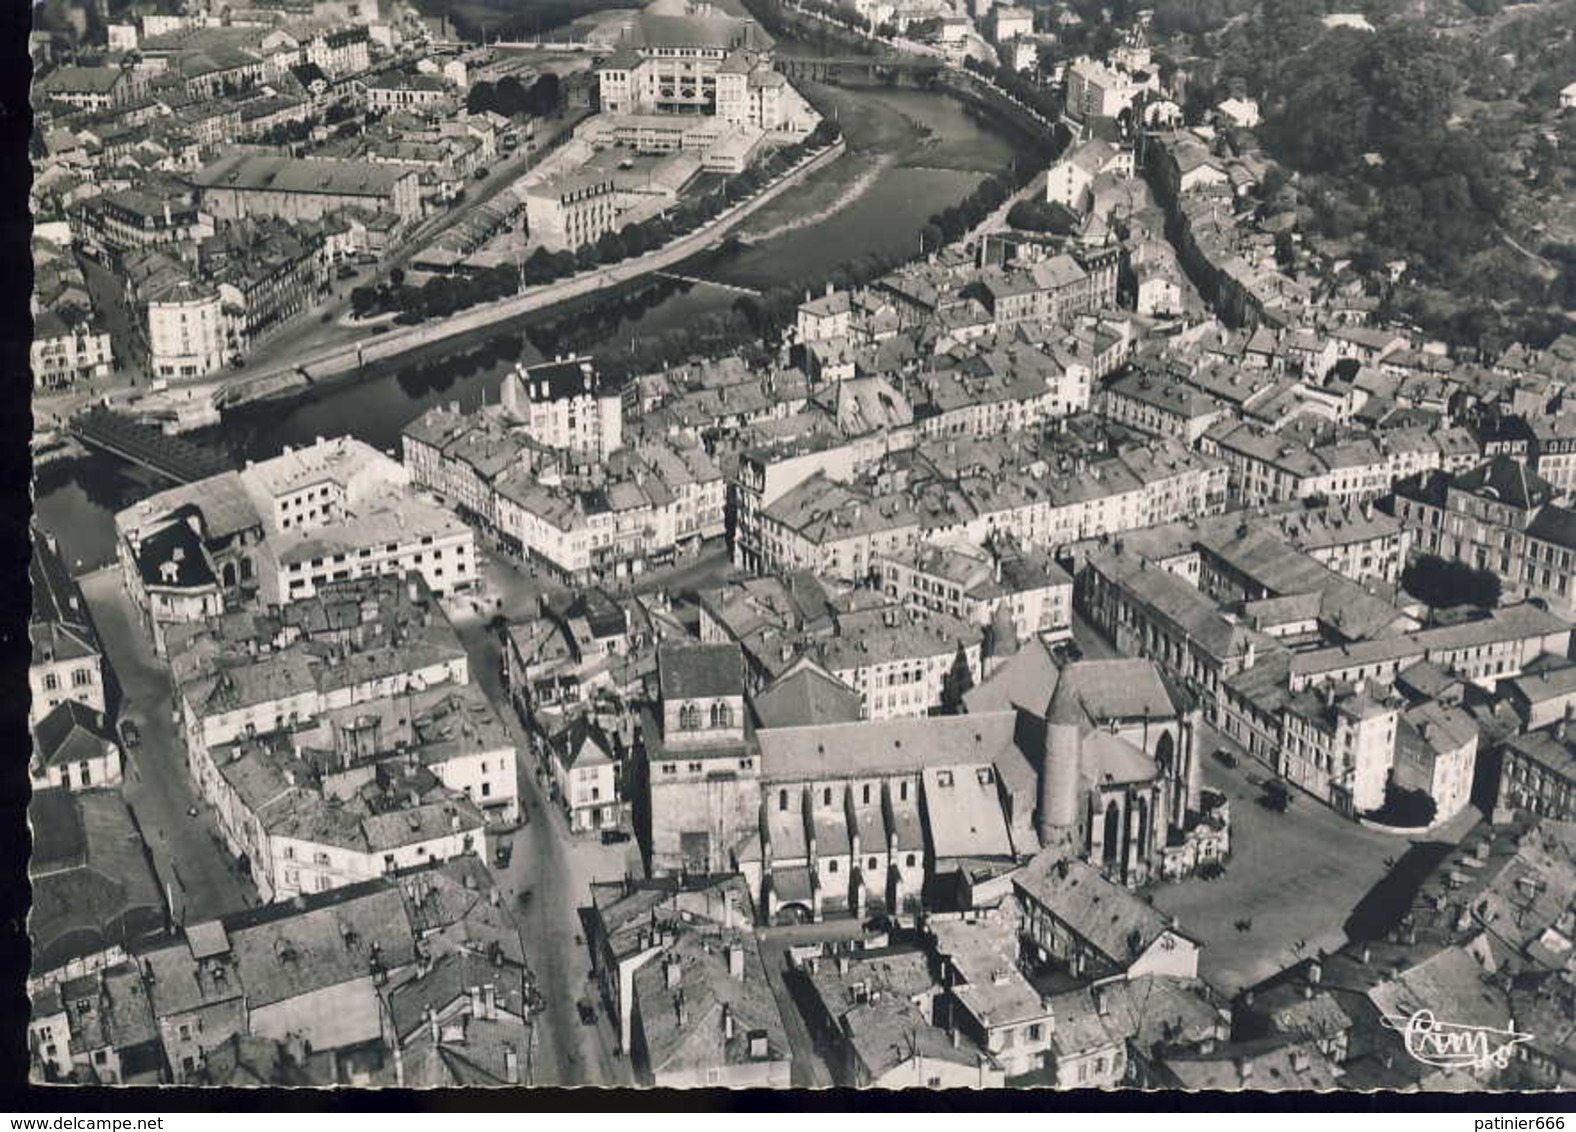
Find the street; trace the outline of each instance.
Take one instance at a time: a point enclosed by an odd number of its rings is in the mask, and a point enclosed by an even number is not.
[[[189,777],[184,746],[171,716],[172,688],[167,669],[156,657],[115,567],[80,577],[80,584],[120,691],[122,716],[134,720],[142,735],[141,745],[127,752],[123,794],[136,816],[170,900],[172,916],[178,925],[199,922],[256,904],[257,894],[220,841],[209,810],[196,794]],[[192,806],[198,809],[198,817],[187,816]]]
[[[575,1006],[582,997],[600,1003],[590,976],[590,955],[584,943],[578,909],[589,903],[591,882],[623,879],[634,852],[639,873],[635,842],[604,846],[596,835],[571,835],[562,810],[547,800],[545,788],[536,781],[530,741],[514,712],[503,684],[498,642],[486,625],[491,616],[472,610],[463,597],[451,605],[451,617],[469,655],[472,681],[485,691],[514,738],[518,755],[518,786],[524,825],[514,836],[514,854],[507,869],[487,859],[503,897],[515,911],[527,957],[546,1002],[544,1015],[538,1020],[540,1038],[528,1069],[528,1083],[546,1085],[628,1085],[634,1082],[630,1061],[615,1054],[617,1040],[611,1023],[599,1007],[596,1026],[584,1025]]]

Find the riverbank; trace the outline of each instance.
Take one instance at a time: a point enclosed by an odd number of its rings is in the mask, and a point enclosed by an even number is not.
[[[721,242],[740,224],[805,178],[836,161],[847,149],[841,137],[750,197],[730,207],[708,225],[636,259],[604,267],[525,291],[506,299],[465,309],[445,320],[394,330],[370,339],[317,352],[270,372],[196,383],[143,399],[137,409],[143,413],[164,411],[179,414],[205,398],[225,409],[286,396],[311,386],[352,378],[369,363],[388,361],[423,348],[622,285],[673,266]]]

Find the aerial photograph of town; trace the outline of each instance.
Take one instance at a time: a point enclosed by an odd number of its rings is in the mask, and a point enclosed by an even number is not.
[[[27,1080],[65,1106],[73,1086],[981,1090],[1551,1094],[1576,1081],[1576,0],[40,0],[31,6],[31,540],[26,607],[29,861]]]

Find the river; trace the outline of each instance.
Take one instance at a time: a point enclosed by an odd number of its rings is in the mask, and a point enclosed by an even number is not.
[[[846,156],[755,216],[739,234],[748,242],[732,254],[714,253],[688,262],[681,270],[687,275],[754,288],[787,284],[814,290],[838,266],[867,255],[897,257],[911,250],[929,216],[963,199],[985,175],[1006,165],[1014,150],[1010,137],[975,118],[946,94],[904,89],[820,87],[809,93],[841,123],[850,144]],[[402,427],[432,405],[454,401],[469,409],[494,396],[510,362],[499,361],[454,378],[424,379],[419,357],[391,363],[373,376],[303,399],[252,406],[227,416],[218,436],[203,438],[224,443],[239,460],[271,458],[285,446],[310,444],[315,438],[351,434],[381,449],[397,448]],[[157,481],[106,457],[95,456],[42,470],[36,485],[37,522],[56,535],[69,565],[86,570],[113,559],[113,512],[158,489]],[[682,326],[701,314],[726,309],[738,299],[738,293],[711,286],[658,282],[633,285],[620,296],[601,296],[580,306],[592,329],[582,350]],[[488,331],[488,337],[515,336],[565,317],[563,309],[538,313]],[[540,356],[527,340],[522,357],[533,361]]]

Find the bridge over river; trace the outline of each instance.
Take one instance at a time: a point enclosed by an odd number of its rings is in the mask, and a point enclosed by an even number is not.
[[[72,418],[65,430],[85,447],[105,451],[158,474],[179,484],[186,484],[234,469],[229,459],[217,451],[166,434],[158,427],[139,423],[131,418],[102,407],[95,407]]]

